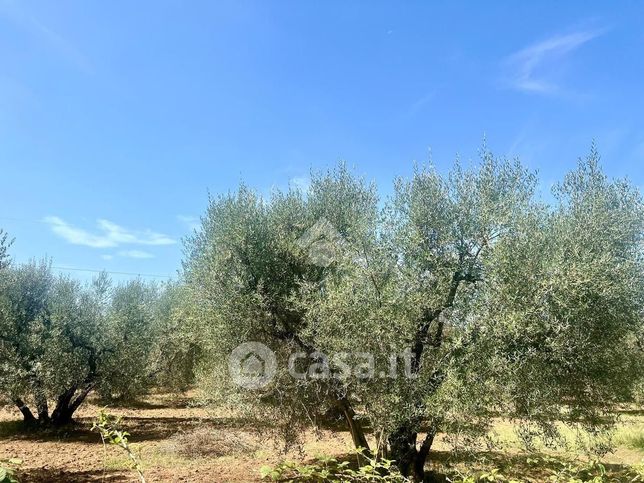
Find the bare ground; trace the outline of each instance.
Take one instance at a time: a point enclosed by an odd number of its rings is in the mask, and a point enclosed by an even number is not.
[[[347,432],[328,430],[307,434],[302,451],[284,455],[274,443],[254,431],[252,426],[230,414],[191,407],[189,398],[169,395],[154,395],[133,406],[109,408],[109,412],[124,417],[123,425],[130,434],[131,445],[141,457],[148,482],[260,482],[259,469],[265,465],[273,465],[284,459],[304,461],[321,454],[350,459],[351,441]],[[19,421],[19,413],[11,407],[0,408],[0,460],[15,458],[23,460],[17,471],[23,482],[37,482],[131,482],[138,481],[122,451],[115,447],[104,448],[98,434],[90,431],[92,421],[100,407],[91,402],[79,410],[74,427],[57,431],[25,433]],[[442,471],[446,467],[472,466],[523,467],[529,472],[526,455],[511,449],[501,452],[488,451],[459,456],[447,451],[447,447],[439,440],[431,465]],[[621,430],[624,436],[616,451],[603,459],[618,468],[624,465],[638,463],[644,459],[644,449],[628,444],[628,439],[644,433],[644,415],[639,411],[626,415]],[[506,423],[498,423],[497,431],[501,438],[510,438],[511,428]],[[543,475],[535,473],[532,481],[539,481]]]

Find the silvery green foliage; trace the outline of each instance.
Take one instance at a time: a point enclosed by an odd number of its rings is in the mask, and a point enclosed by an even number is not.
[[[595,150],[556,189],[556,205],[547,208],[534,202],[535,177],[516,162],[498,160],[485,152],[480,165],[467,171],[457,165],[447,178],[430,168],[417,170],[410,182],[398,181],[394,198],[385,215],[382,246],[371,258],[382,261],[369,264],[349,263],[356,278],[342,277],[317,300],[319,326],[325,326],[327,351],[347,346],[347,341],[332,337],[354,327],[348,338],[379,354],[412,343],[421,354],[417,380],[352,382],[351,392],[364,403],[373,425],[387,434],[395,427],[435,425],[437,430],[447,431],[459,444],[484,431],[492,409],[533,422],[530,434],[553,440],[557,436],[551,421],[579,422],[589,428],[601,422],[614,402],[629,399],[635,378],[642,373],[642,352],[637,347],[637,334],[641,334],[644,287],[642,244],[644,217],[640,192],[623,180],[611,181],[600,171]]]
[[[326,220],[349,246],[361,246],[374,230],[377,213],[377,200],[374,187],[352,177],[347,168],[339,167],[336,171],[314,177],[307,195],[296,189],[285,192],[274,191],[268,200],[243,186],[236,192],[212,200],[198,232],[188,241],[185,274],[191,298],[192,318],[204,344],[208,362],[202,369],[201,380],[211,398],[236,406],[246,403],[248,408],[266,410],[262,417],[276,417],[291,434],[298,431],[298,423],[308,423],[337,401],[340,389],[325,381],[295,381],[286,372],[288,355],[296,351],[314,352],[317,342],[307,331],[305,295],[312,290],[322,291],[329,273],[339,270],[337,265],[321,266],[311,262],[307,248],[300,241],[319,220]],[[232,384],[228,372],[228,356],[237,345],[247,341],[263,342],[277,352],[280,370],[273,385],[266,391],[255,393],[240,391]]]
[[[91,391],[97,390],[104,399],[133,398],[144,393],[171,366],[156,362],[162,336],[169,336],[165,330],[171,310],[167,305],[173,303],[167,287],[136,280],[114,286],[104,272],[89,284],[83,285],[71,278],[53,275],[48,261],[11,266],[0,271],[0,392],[3,398],[19,407],[28,422],[38,419],[40,423],[64,424],[70,422],[73,414]]]
[[[184,390],[194,381],[193,368],[198,356],[198,349],[186,325],[184,287],[175,281],[161,284],[135,279],[110,288],[104,308],[104,336],[108,347],[103,358],[97,390],[103,399],[132,400],[144,394],[153,387],[179,391]]]
[[[11,245],[13,241],[9,239],[8,234],[4,230],[0,229],[0,270],[1,270],[9,265],[10,259],[8,254],[8,250]]]
[[[483,315],[488,333],[485,337],[494,339],[494,347],[506,369],[503,373],[507,400],[519,415],[541,420],[565,418],[592,425],[600,420],[615,402],[629,398],[637,376],[642,374],[642,351],[637,346],[637,336],[641,333],[644,302],[644,273],[642,243],[644,230],[644,212],[641,195],[637,189],[624,180],[610,181],[599,169],[597,152],[593,152],[554,189],[557,205],[540,217],[526,219],[521,232],[500,242],[490,266],[489,285],[486,296]]]
[[[101,335],[101,311],[100,302],[102,286],[98,283],[86,288],[68,277],[56,277],[52,274],[48,261],[13,266],[0,272],[0,362],[0,393],[20,407],[18,401],[36,406],[40,420],[49,420],[48,401],[62,401],[58,398],[65,396],[65,401],[56,407],[67,410],[76,401],[81,402],[97,377],[104,344]],[[60,415],[63,419],[72,416],[58,412],[55,419]]]
[[[522,419],[530,425],[521,432],[527,441],[534,435],[557,440],[553,419],[595,427],[612,403],[627,398],[642,364],[641,338],[644,289],[642,258],[643,212],[641,194],[626,181],[611,181],[600,171],[595,150],[555,190],[555,202],[547,206],[535,198],[536,176],[517,162],[496,158],[484,150],[479,164],[467,169],[457,163],[447,176],[430,167],[417,167],[410,179],[397,179],[392,197],[380,205],[374,187],[354,177],[344,168],[313,177],[310,192],[276,192],[266,200],[247,188],[211,201],[200,231],[188,242],[185,269],[192,324],[203,338],[206,356],[201,382],[211,398],[264,411],[296,433],[299,422],[315,421],[321,410],[334,405],[349,407],[371,424],[378,439],[378,450],[397,459],[404,473],[418,477],[436,431],[444,431],[455,444],[468,443],[483,435],[494,411]],[[277,352],[280,367],[285,369],[287,356],[294,351],[371,352],[376,362],[375,379],[294,380],[282,369],[271,386],[257,392],[242,390],[232,385],[227,370],[227,357],[235,346],[246,341],[264,342]],[[327,265],[312,264],[298,241],[321,219],[330,221],[342,238],[334,262]],[[416,354],[411,361],[413,379],[379,377],[380,368],[387,370],[391,355],[409,348]],[[429,436],[418,449],[420,428],[429,429]]]
[[[194,371],[201,354],[200,345],[192,326],[188,304],[189,300],[185,285],[178,282],[169,282],[162,287],[155,305],[154,318],[154,327],[152,333],[153,341],[150,353],[149,370],[149,380],[154,386],[168,390],[178,392],[184,391],[194,384],[195,376]]]
[[[329,277],[325,292],[311,301],[313,308],[310,324],[324,350],[331,352],[353,348],[370,352],[381,358],[376,367],[386,366],[388,357],[411,347],[415,355],[413,362],[413,380],[403,377],[400,370],[396,379],[379,378],[362,381],[353,379],[346,382],[349,392],[364,404],[364,408],[384,447],[392,445],[392,434],[401,431],[409,437],[427,425],[472,433],[486,425],[484,411],[492,405],[497,394],[493,366],[489,367],[476,346],[478,316],[475,310],[485,284],[486,264],[500,238],[514,232],[524,215],[533,209],[531,199],[535,178],[517,163],[498,160],[486,152],[479,167],[467,170],[457,165],[448,176],[443,176],[431,167],[417,168],[411,180],[397,180],[395,194],[385,208],[379,229],[372,237],[373,243],[365,248],[357,260],[350,256],[344,259],[339,276]]]
[[[110,292],[104,320],[104,336],[110,349],[104,358],[101,370],[101,379],[97,389],[104,399],[132,399],[144,393],[150,387],[151,381],[149,377],[149,363],[154,340],[157,301],[159,297],[159,289],[156,284],[135,279],[114,287]]]

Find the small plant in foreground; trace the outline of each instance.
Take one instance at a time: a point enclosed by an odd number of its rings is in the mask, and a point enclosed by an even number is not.
[[[134,452],[129,445],[128,438],[131,434],[120,429],[122,418],[110,414],[101,410],[92,427],[92,431],[97,430],[101,437],[104,447],[109,444],[118,446],[124,450],[132,462],[141,482],[146,483],[143,473],[141,460]]]
[[[0,460],[0,483],[20,483],[20,481],[16,475],[14,470],[12,467],[18,466],[22,464],[22,460],[17,458],[13,458],[8,460]]]
[[[582,462],[575,460],[563,460],[548,456],[527,458],[527,463],[536,470],[545,472],[538,481],[554,483],[619,483],[626,482],[631,483],[644,482],[644,465],[635,465],[615,470],[609,470],[602,463],[597,460]],[[447,480],[451,483],[517,483],[535,481],[534,476],[522,475],[512,477],[504,475],[499,469],[495,468],[490,470],[473,472],[464,472],[458,471]]]
[[[498,469],[495,468],[488,471],[473,473],[467,473],[457,472],[456,475],[447,479],[451,483],[477,483],[481,482],[492,483],[521,483],[521,480],[507,477],[501,473]]]
[[[392,460],[372,458],[363,449],[359,448],[356,452],[360,462],[367,464],[362,464],[356,469],[351,468],[349,461],[338,462],[335,458],[323,456],[318,458],[315,463],[307,464],[299,464],[295,462],[285,462],[275,467],[265,466],[261,468],[262,479],[269,479],[275,481],[302,482],[368,482],[383,483],[387,482],[406,483],[411,481],[400,474]]]
[[[554,468],[549,470],[550,474],[548,481],[555,483],[584,483],[625,482],[633,483],[638,482],[644,482],[644,472],[641,467],[636,465],[612,472],[607,470],[606,466],[597,460],[592,460],[588,462],[567,461],[558,461],[552,458],[548,458],[548,461],[554,461]]]

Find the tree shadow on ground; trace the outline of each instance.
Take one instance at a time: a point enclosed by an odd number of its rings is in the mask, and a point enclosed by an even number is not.
[[[621,415],[636,416],[644,416],[644,408],[621,408],[614,411],[617,413]]]
[[[179,432],[188,432],[193,430],[205,428],[222,429],[260,429],[261,425],[255,420],[250,420],[246,418],[228,417],[198,418],[166,417],[154,417],[150,418],[142,417],[131,417],[123,420],[123,427],[131,434],[130,439],[131,442],[137,442],[161,440],[165,439]]]
[[[27,469],[19,471],[19,476],[21,481],[35,483],[63,482],[68,483],[104,482],[111,483],[132,482],[132,474],[121,471],[109,471],[97,470],[85,471],[81,470],[77,471],[67,471],[56,468],[36,468],[34,469]]]
[[[27,425],[22,420],[12,420],[10,421],[0,421],[0,438],[8,440],[18,440],[42,442],[50,441],[59,442],[73,441],[76,442],[85,442],[89,443],[94,442],[98,435],[90,431],[91,425],[84,424],[79,422],[68,425],[58,428],[33,426]]]
[[[117,409],[134,409],[145,410],[182,409],[195,407],[195,403],[194,399],[188,396],[176,395],[169,398],[158,399],[153,397],[146,399],[137,399],[133,400],[121,399],[102,399],[95,396],[89,401],[98,406],[106,406]]]
[[[130,434],[129,440],[134,443],[141,442],[163,440],[178,432],[185,432],[200,428],[209,427],[219,429],[242,429],[251,427],[258,430],[261,426],[256,420],[251,420],[244,418],[226,417],[204,418],[176,417],[124,417],[122,421],[122,428]],[[80,442],[90,444],[101,444],[100,436],[91,430],[93,418],[76,418],[75,423],[59,428],[45,428],[25,426],[23,422],[18,420],[8,421],[0,421],[0,438],[7,439],[43,442],[48,441],[63,442]]]

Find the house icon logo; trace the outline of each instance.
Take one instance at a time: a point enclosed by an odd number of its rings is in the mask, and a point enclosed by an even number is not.
[[[321,218],[312,226],[297,240],[297,244],[307,253],[308,260],[311,264],[326,268],[336,260],[344,240],[342,236],[326,218]]]
[[[229,371],[234,383],[246,389],[261,389],[270,383],[276,374],[277,368],[277,363],[275,355],[271,349],[262,343],[256,342],[247,342],[241,344],[234,349],[230,355],[229,360]]]

